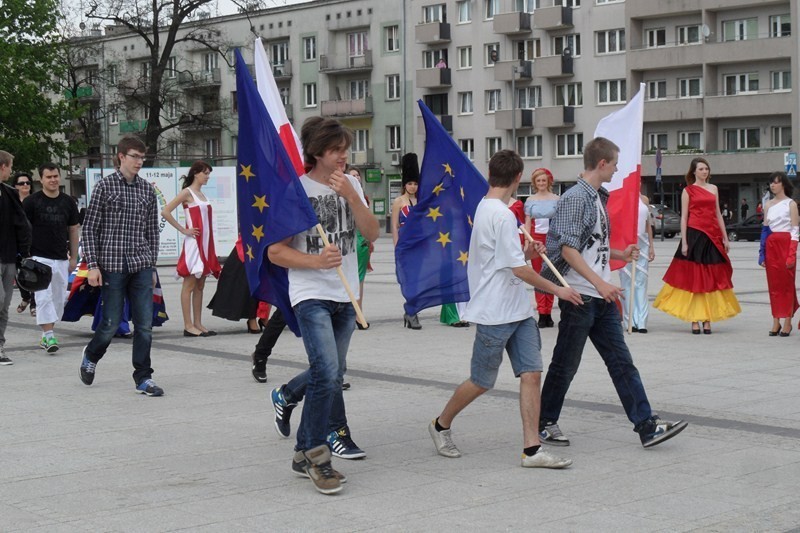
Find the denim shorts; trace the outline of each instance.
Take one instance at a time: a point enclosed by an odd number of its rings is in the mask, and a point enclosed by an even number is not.
[[[514,374],[517,378],[524,372],[542,372],[541,343],[540,334],[533,316],[524,320],[507,324],[491,325],[482,325],[478,324],[473,349],[470,380],[479,387],[490,389],[494,386],[503,357],[503,350],[507,350]]]

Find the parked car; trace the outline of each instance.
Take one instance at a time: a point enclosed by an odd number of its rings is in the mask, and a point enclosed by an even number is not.
[[[663,218],[664,234],[665,238],[673,238],[676,234],[680,232],[680,215],[665,204],[651,204],[649,207],[651,216],[654,221],[654,234],[657,235],[661,233],[662,223]]]
[[[741,240],[754,241],[760,240],[763,222],[763,213],[758,213],[748,217],[742,222],[727,225],[726,230],[729,241],[737,241]]]

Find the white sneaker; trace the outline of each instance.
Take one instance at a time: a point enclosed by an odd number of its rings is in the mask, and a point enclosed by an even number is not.
[[[521,466],[528,468],[541,468],[560,469],[568,467],[572,464],[572,460],[559,457],[552,454],[540,448],[538,452],[532,456],[528,456],[523,453],[522,456]]]
[[[439,431],[436,430],[434,419],[429,425],[428,429],[437,451],[440,455],[451,458],[457,458],[461,456],[461,453],[452,441],[451,431],[450,429]]]

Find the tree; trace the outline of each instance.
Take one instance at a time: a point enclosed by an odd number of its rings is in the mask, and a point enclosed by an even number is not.
[[[164,113],[165,107],[176,94],[174,84],[167,75],[175,67],[170,65],[170,61],[180,43],[195,43],[223,56],[231,46],[223,41],[219,32],[214,29],[210,17],[201,17],[200,13],[208,13],[205,8],[216,4],[216,0],[88,0],[87,19],[111,24],[114,32],[130,32],[140,37],[146,48],[147,65],[146,74],[125,80],[119,87],[126,99],[147,109],[147,122],[142,136],[150,155],[158,154],[159,140],[165,133],[177,127],[188,123],[200,125],[209,120],[214,120],[213,116],[184,114],[177,120],[169,120]],[[248,12],[261,8],[260,2],[249,1],[245,4],[233,1]],[[191,72],[180,72],[181,75],[191,76]]]
[[[3,0],[0,4],[0,148],[15,154],[15,168],[30,170],[47,161],[65,156],[69,149],[69,143],[62,136],[64,125],[69,123],[78,111],[61,98],[53,98],[59,89],[58,80],[64,73],[59,59],[62,47],[57,30],[59,13],[57,0]]]

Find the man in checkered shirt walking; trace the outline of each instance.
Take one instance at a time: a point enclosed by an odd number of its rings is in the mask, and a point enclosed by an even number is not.
[[[102,287],[103,305],[103,317],[92,339],[84,349],[79,376],[84,384],[91,385],[95,379],[96,366],[105,353],[118,327],[126,295],[129,301],[134,327],[132,354],[136,392],[150,396],[161,396],[165,392],[153,382],[150,356],[152,336],[154,271],[159,247],[159,211],[154,187],[138,175],[145,159],[146,146],[139,138],[127,136],[118,143],[118,171],[100,180],[93,191],[86,214],[82,231],[83,254],[88,268],[88,284]]]

